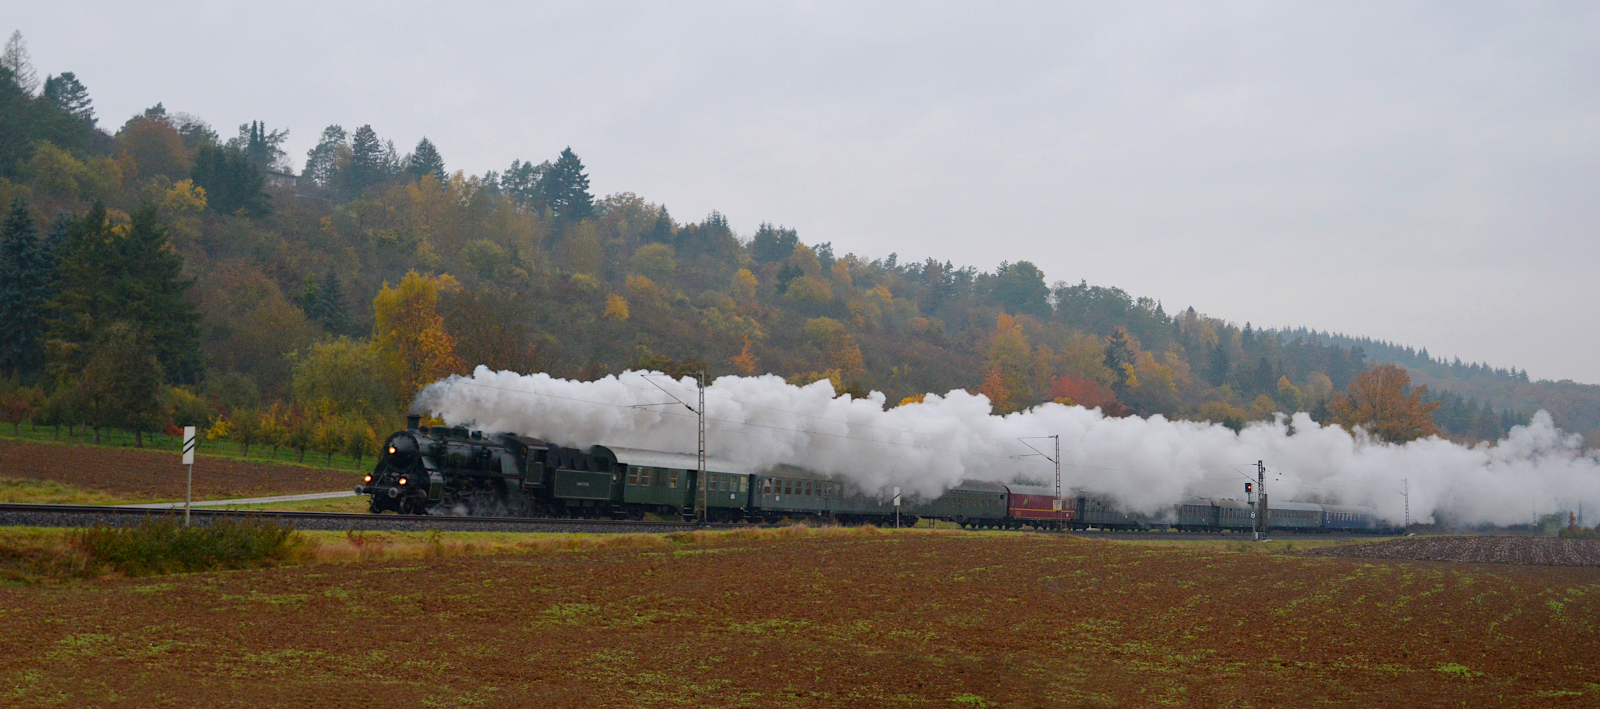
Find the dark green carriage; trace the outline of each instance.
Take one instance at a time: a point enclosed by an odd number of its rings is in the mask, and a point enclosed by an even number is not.
[[[695,456],[638,449],[598,446],[591,448],[591,455],[597,459],[606,461],[621,473],[620,500],[630,511],[630,516],[641,517],[646,511],[664,515],[680,514],[685,509],[693,510],[694,469],[699,463]]]
[[[812,472],[793,466],[781,465],[753,477],[755,488],[750,497],[751,516],[760,516],[772,522],[784,517],[826,517],[832,515],[846,499],[843,495],[843,486]]]
[[[1008,517],[1009,494],[1005,485],[989,482],[965,481],[932,500],[920,501],[903,509],[901,514],[909,514],[919,517],[927,517],[956,522],[965,526],[985,527],[998,525]]]

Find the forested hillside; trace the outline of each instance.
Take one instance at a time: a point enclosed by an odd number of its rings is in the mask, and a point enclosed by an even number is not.
[[[194,421],[209,422],[214,434],[307,447],[339,430],[381,431],[393,425],[421,385],[477,365],[587,379],[638,367],[723,374],[777,374],[797,383],[829,378],[840,392],[884,391],[891,401],[959,388],[984,392],[1002,413],[1056,400],[1101,408],[1108,413],[1212,420],[1234,426],[1301,409],[1327,421],[1330,401],[1374,363],[1402,364],[1440,405],[1433,417],[1442,433],[1463,440],[1494,439],[1542,406],[1580,433],[1600,428],[1600,387],[1529,381],[1525,372],[1444,362],[1399,346],[1303,330],[1262,330],[1084,282],[1049,282],[1024,253],[989,273],[935,259],[860,256],[767,222],[742,235],[718,213],[679,220],[665,206],[628,192],[595,197],[579,155],[509,156],[506,170],[477,175],[449,171],[446,157],[424,136],[404,150],[352,116],[324,128],[299,173],[281,147],[288,130],[252,122],[226,136],[200,118],[155,106],[114,126],[100,123],[87,89],[69,72],[37,79],[23,52],[0,69],[0,201],[7,209],[0,277],[6,421],[151,430]]]

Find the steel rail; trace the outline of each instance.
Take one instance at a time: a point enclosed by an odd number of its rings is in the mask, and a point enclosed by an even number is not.
[[[653,528],[668,527],[690,530],[703,527],[694,523],[671,521],[626,520],[540,517],[536,518],[411,515],[389,515],[365,513],[223,509],[209,508],[193,508],[191,515],[201,518],[216,518],[347,521],[354,525],[365,522],[439,524],[466,524],[578,526],[623,530],[646,527]],[[83,515],[93,515],[109,517],[161,517],[181,513],[181,509],[147,508],[133,508],[117,506],[43,504],[30,503],[0,503],[0,513]],[[751,525],[713,524],[711,528],[746,528]]]

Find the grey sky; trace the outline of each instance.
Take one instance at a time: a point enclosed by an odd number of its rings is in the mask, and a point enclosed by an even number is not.
[[[75,70],[108,128],[155,102],[204,117],[226,135],[248,119],[291,130],[290,153],[298,166],[323,126],[369,124],[405,149],[428,135],[453,170],[501,170],[513,159],[545,160],[569,144],[586,161],[596,193],[632,191],[691,221],[720,209],[745,236],[763,219],[796,227],[806,242],[832,241],[838,253],[944,259],[989,269],[1002,260],[1032,260],[1053,280],[1086,280],[1239,321],[1332,329],[1425,346],[1434,353],[1528,368],[1534,377],[1600,382],[1600,334],[1594,323],[1600,170],[1600,6],[1592,3],[1105,3],[1074,5],[797,4],[459,3],[109,3],[8,1],[3,17],[25,34],[39,75]]]

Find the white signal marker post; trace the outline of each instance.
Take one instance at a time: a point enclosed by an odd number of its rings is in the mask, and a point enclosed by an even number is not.
[[[185,527],[190,525],[190,512],[192,500],[192,471],[197,440],[196,438],[196,426],[187,426],[183,428],[184,438],[182,457],[182,463],[187,467],[187,478],[185,508]]]
[[[893,488],[893,503],[895,510],[895,526],[897,530],[900,526],[901,489],[898,485]]]

